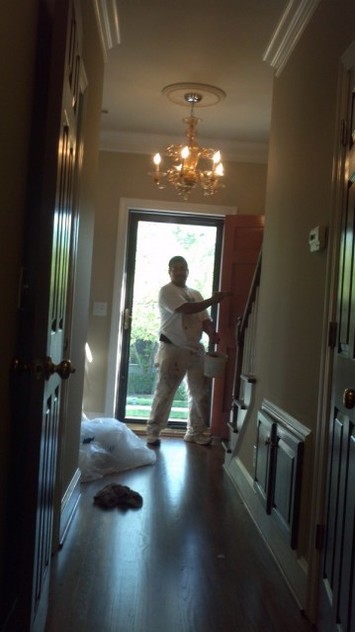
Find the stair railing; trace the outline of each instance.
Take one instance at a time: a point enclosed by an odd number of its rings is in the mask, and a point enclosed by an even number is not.
[[[261,252],[260,252],[254,274],[243,316],[238,321],[236,327],[236,359],[234,379],[234,384],[233,403],[231,424],[233,432],[239,432],[244,420],[245,413],[250,403],[250,388],[248,385],[255,383],[256,379],[254,375],[256,330],[258,307],[258,303],[261,269]]]

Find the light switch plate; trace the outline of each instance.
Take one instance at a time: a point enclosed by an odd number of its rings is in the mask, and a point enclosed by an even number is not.
[[[94,301],[93,306],[93,315],[96,316],[106,316],[107,314],[107,302],[104,302]]]

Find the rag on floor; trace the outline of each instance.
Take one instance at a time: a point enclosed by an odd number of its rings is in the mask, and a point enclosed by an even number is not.
[[[137,492],[132,490],[127,486],[114,483],[110,483],[100,490],[94,497],[94,503],[103,508],[123,507],[138,508],[142,507],[143,503],[143,497]]]

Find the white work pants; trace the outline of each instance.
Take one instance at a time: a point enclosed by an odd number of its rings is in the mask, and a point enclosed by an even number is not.
[[[148,437],[157,438],[161,430],[167,426],[172,403],[178,387],[186,374],[189,393],[189,416],[187,426],[188,433],[199,434],[205,430],[209,409],[208,387],[209,381],[203,374],[204,352],[203,346],[200,345],[199,353],[187,350],[168,343],[160,343],[156,359],[156,364],[158,368],[158,381],[155,389],[150,416],[147,426]]]

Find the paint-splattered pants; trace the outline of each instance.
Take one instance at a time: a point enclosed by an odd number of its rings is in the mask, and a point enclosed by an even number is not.
[[[148,438],[153,439],[158,437],[162,429],[167,426],[172,403],[178,387],[186,375],[189,394],[189,416],[187,424],[187,431],[192,434],[199,434],[205,430],[208,419],[209,407],[209,382],[203,373],[204,356],[202,344],[199,353],[187,350],[168,343],[160,343],[156,359],[156,365],[158,369],[158,379],[154,394],[150,416],[147,425]]]

